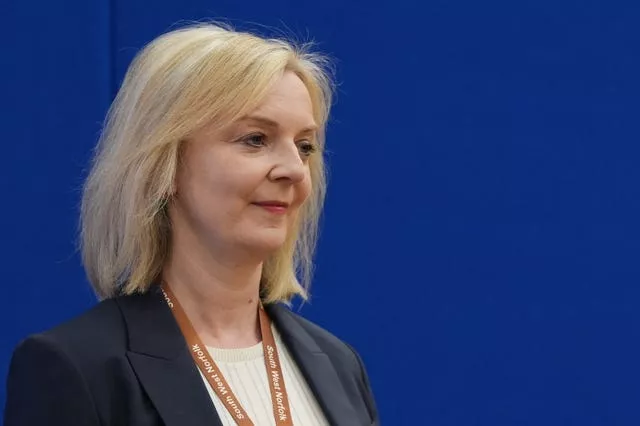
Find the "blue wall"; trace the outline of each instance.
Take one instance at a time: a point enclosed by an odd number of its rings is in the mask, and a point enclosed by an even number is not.
[[[319,48],[336,58],[340,86],[329,132],[331,178],[312,303],[301,311],[354,345],[367,363],[384,425],[640,425],[640,224],[640,126],[640,2],[575,0],[493,1],[452,0],[365,2],[330,0],[318,3],[295,1],[111,0],[47,2],[10,0],[0,6],[2,50],[0,117],[3,143],[0,157],[2,294],[1,307],[0,376],[5,377],[12,348],[23,337],[74,316],[94,303],[75,246],[80,189],[104,114],[131,58],[141,46],[180,20],[226,17],[243,29],[252,21],[319,42]]]

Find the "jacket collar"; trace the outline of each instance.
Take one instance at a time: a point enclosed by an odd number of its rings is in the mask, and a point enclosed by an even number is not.
[[[128,357],[144,388],[167,426],[184,426],[208,424],[222,426],[213,404],[180,330],[157,285],[145,294],[121,297],[116,300],[122,313],[128,333]],[[275,304],[264,306],[279,332],[283,341],[300,369],[331,425],[353,425],[358,423],[357,416],[347,397],[336,371],[327,355],[300,323],[299,319],[285,306]]]
[[[145,390],[166,426],[214,425],[223,426],[178,326],[158,287],[155,286],[145,294],[120,297],[116,299],[127,327],[128,349],[127,356],[142,386]]]
[[[276,303],[265,308],[279,331],[282,339],[303,375],[331,425],[360,425],[357,414],[349,401],[348,396],[329,357],[318,345],[311,335],[302,325],[302,320],[285,306]]]

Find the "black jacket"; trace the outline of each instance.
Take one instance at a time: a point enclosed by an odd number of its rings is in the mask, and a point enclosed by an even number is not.
[[[172,314],[159,292],[156,288],[143,295],[127,296],[106,300],[78,318],[44,333],[31,336],[21,343],[14,352],[8,376],[4,426],[192,426],[221,425],[214,406]],[[378,417],[369,383],[361,360],[353,349],[326,331],[295,314],[282,305],[270,305],[265,308],[311,388],[331,425],[378,425]]]

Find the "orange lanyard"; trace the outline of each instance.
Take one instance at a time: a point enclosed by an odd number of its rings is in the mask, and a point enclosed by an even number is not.
[[[160,288],[185,338],[193,358],[200,370],[219,398],[239,426],[253,426],[254,424],[250,419],[218,367],[206,349],[177,299],[166,284],[162,284]],[[271,321],[261,305],[258,309],[260,326],[263,343],[265,366],[268,374],[274,417],[278,426],[293,426],[289,404],[276,344],[271,328]]]

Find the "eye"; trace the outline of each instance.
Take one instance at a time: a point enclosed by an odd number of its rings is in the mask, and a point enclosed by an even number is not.
[[[242,137],[240,141],[249,147],[258,148],[262,147],[266,145],[266,135],[259,133],[255,133]]]
[[[299,150],[302,157],[309,157],[314,153],[317,151],[316,145],[310,141],[306,140],[302,141],[297,144]]]

